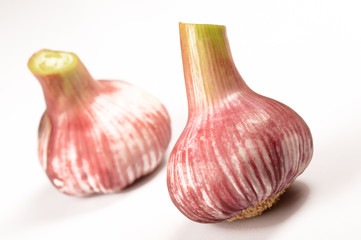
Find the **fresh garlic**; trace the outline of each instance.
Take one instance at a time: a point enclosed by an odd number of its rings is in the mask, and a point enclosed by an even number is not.
[[[188,103],[188,120],[186,126],[173,149],[170,155],[167,170],[167,180],[168,188],[171,199],[175,205],[185,216],[194,221],[204,223],[208,223],[247,218],[259,215],[265,210],[272,206],[289,185],[305,170],[311,160],[313,151],[313,144],[310,131],[303,119],[287,106],[281,103],[253,92],[246,84],[238,72],[232,58],[225,27],[216,25],[186,24],[180,23],[180,37],[184,72]]]
[[[28,67],[39,81],[43,89],[46,105],[46,110],[40,122],[38,140],[38,147],[40,163],[54,186],[62,192],[70,195],[83,196],[102,193],[113,193],[121,190],[132,183],[137,179],[151,172],[160,164],[170,140],[171,132],[169,116],[164,106],[156,98],[128,83],[121,81],[100,80],[95,81],[77,56],[72,53],[47,50],[41,50],[33,55],[28,62]]]

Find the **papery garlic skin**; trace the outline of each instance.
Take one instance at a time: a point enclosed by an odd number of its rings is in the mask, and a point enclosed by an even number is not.
[[[185,216],[194,221],[208,223],[252,217],[260,214],[267,208],[271,206],[284,191],[305,169],[311,160],[313,149],[311,133],[308,127],[301,117],[286,105],[253,92],[245,83],[234,65],[226,35],[225,27],[213,25],[180,24],[180,30],[183,62],[189,109],[189,114],[187,124],[172,151],[169,158],[167,173],[167,183],[170,196],[174,204]]]
[[[160,164],[169,143],[171,134],[169,114],[159,100],[140,89],[126,82],[105,80],[94,81],[89,74],[82,74],[86,70],[79,60],[78,66],[69,71],[78,73],[76,74],[71,73],[69,79],[56,73],[41,75],[34,73],[42,85],[47,104],[47,108],[41,120],[39,128],[39,158],[42,166],[54,186],[64,193],[77,196],[85,196],[94,194],[118,192],[139,178],[151,172]]]

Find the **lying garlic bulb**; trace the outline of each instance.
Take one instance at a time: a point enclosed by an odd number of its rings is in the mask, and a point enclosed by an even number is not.
[[[189,114],[187,124],[173,149],[169,158],[167,173],[167,183],[170,196],[174,204],[185,216],[194,221],[208,223],[247,218],[258,215],[271,206],[292,182],[303,172],[310,162],[313,151],[313,145],[310,131],[303,119],[287,106],[281,103],[253,92],[246,84],[238,72],[234,64],[224,26],[212,25],[184,24],[180,23],[180,36]]]
[[[41,50],[31,57],[28,64],[29,68],[39,81],[43,89],[46,105],[46,110],[41,120],[39,128],[39,153],[40,163],[54,186],[62,192],[70,195],[83,196],[101,193],[113,193],[121,190],[139,178],[151,172],[160,164],[170,140],[171,133],[169,116],[163,105],[154,97],[134,86],[123,81],[93,80],[83,64],[76,55],[72,53],[47,50]]]

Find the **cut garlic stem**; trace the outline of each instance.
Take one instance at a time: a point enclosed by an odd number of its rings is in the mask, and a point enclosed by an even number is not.
[[[51,74],[62,73],[70,70],[74,68],[77,64],[79,60],[77,56],[73,53],[68,52],[54,51],[45,49],[36,53],[29,61],[28,65],[31,71],[35,74]]]

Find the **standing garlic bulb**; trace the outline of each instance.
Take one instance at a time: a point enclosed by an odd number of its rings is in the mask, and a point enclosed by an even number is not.
[[[54,186],[62,192],[70,195],[83,196],[99,193],[110,193],[119,191],[139,178],[151,172],[160,164],[170,140],[171,133],[169,116],[165,108],[157,99],[141,90],[125,82],[104,80],[94,81],[78,57],[73,53],[45,50],[41,50],[31,57],[28,64],[29,68],[39,81],[43,89],[46,105],[46,110],[41,120],[39,128],[39,153],[40,163]]]
[[[187,124],[171,153],[168,164],[167,175],[167,181],[170,197],[176,206],[185,216],[194,221],[208,223],[247,218],[259,215],[273,204],[291,183],[303,172],[310,162],[313,151],[312,137],[309,128],[300,116],[286,105],[253,92],[246,84],[238,72],[232,59],[225,26],[210,25],[184,24],[180,23],[180,34],[182,54],[189,112]]]

